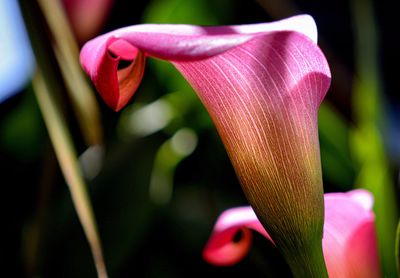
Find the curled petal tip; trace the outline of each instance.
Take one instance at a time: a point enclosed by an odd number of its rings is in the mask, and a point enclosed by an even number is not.
[[[249,229],[243,228],[239,229],[234,229],[226,230],[221,233],[217,233],[213,234],[204,249],[203,254],[203,258],[209,263],[219,266],[231,266],[241,261],[248,253],[250,249],[252,240],[252,234]],[[239,240],[235,241],[234,238],[238,233],[241,233]]]
[[[272,241],[268,234],[262,226],[253,210],[250,206],[245,206],[243,207],[232,208],[223,212],[218,219],[214,227],[213,232],[206,246],[203,251],[203,256],[206,261],[212,264],[220,266],[230,266],[235,264],[242,260],[248,253],[251,246],[252,236],[250,229],[257,231]]]
[[[102,43],[96,43],[96,41],[91,41],[84,46],[81,52],[80,59],[84,69],[91,78],[97,90],[108,106],[117,112],[125,107],[139,86],[143,76],[145,67],[145,57],[144,53],[134,46],[124,40],[113,37],[107,38],[100,37],[96,40],[107,40]]]
[[[111,39],[109,44],[108,45],[108,49],[109,53],[115,57],[118,57],[123,60],[129,61],[133,61],[136,57],[138,54],[138,49],[126,41],[122,39],[121,39],[116,38],[112,40]]]

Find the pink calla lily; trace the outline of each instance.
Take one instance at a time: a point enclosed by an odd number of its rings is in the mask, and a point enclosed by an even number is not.
[[[320,276],[326,272],[322,254],[323,194],[317,124],[317,112],[330,84],[330,72],[326,59],[316,43],[317,33],[315,23],[310,16],[303,15],[276,22],[239,26],[205,27],[186,25],[137,25],[116,30],[96,38],[85,44],[81,52],[81,62],[104,101],[114,110],[119,111],[127,104],[139,85],[144,72],[145,59],[149,56],[170,61],[190,83],[210,114],[227,150],[245,194],[266,229],[291,266],[302,274],[311,273]],[[129,61],[130,65],[122,69],[118,68],[121,60]]]
[[[380,273],[377,243],[374,221],[375,216],[372,211],[373,197],[367,190],[354,190],[347,193],[331,193],[325,194],[325,219],[323,243],[323,251],[330,278],[344,278],[361,277],[366,278],[381,277]],[[221,214],[214,227],[213,232],[203,252],[204,259],[213,265],[226,266],[236,264],[248,254],[251,244],[251,230],[257,231],[268,239],[272,240],[259,221],[252,208],[248,206],[229,209]],[[239,241],[234,241],[235,234],[241,230],[242,235]]]

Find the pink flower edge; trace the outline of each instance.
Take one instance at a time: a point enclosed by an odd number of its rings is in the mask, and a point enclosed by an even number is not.
[[[308,15],[299,15],[280,21],[247,25],[231,26],[216,26],[208,27],[188,25],[147,24],[130,26],[113,31],[98,37],[86,43],[81,50],[80,59],[82,66],[92,80],[97,90],[109,107],[118,112],[127,104],[139,86],[144,72],[145,58],[149,56],[166,60],[177,63],[181,62],[199,60],[215,56],[245,43],[259,36],[264,36],[278,32],[294,32],[316,43],[317,39],[317,30],[313,18]],[[121,60],[129,61],[132,65],[119,71],[118,66]]]

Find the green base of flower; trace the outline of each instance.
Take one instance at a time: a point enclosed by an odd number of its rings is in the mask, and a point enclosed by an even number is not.
[[[291,250],[283,254],[292,272],[293,277],[304,278],[328,278],[328,275],[323,255],[322,246],[313,246],[309,248],[301,250]]]

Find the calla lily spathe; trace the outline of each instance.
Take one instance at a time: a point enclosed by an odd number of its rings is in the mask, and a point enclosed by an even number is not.
[[[193,87],[208,111],[224,143],[246,196],[265,228],[288,261],[305,275],[318,269],[325,271],[322,254],[323,200],[322,180],[317,129],[317,112],[330,84],[330,73],[327,61],[317,45],[317,29],[311,16],[303,15],[276,22],[241,26],[205,27],[186,25],[137,25],[116,30],[89,41],[81,50],[81,62],[104,101],[114,110],[119,111],[127,104],[139,85],[144,72],[145,59],[149,56],[170,61],[182,74]],[[131,61],[129,66],[118,70],[120,60]]]
[[[373,197],[367,190],[354,190],[347,193],[331,193],[325,194],[325,219],[323,243],[323,249],[329,275],[332,278],[351,278],[356,277],[371,278],[380,277],[380,271],[376,235],[374,221],[375,217],[372,211]],[[229,209],[222,213],[215,224],[212,234],[204,250],[203,256],[209,263],[220,266],[229,266],[237,263],[247,255],[251,246],[252,234],[251,230],[257,231],[268,239],[272,240],[259,221],[252,208],[248,206]],[[234,241],[235,234],[240,231],[243,233],[239,241]]]

